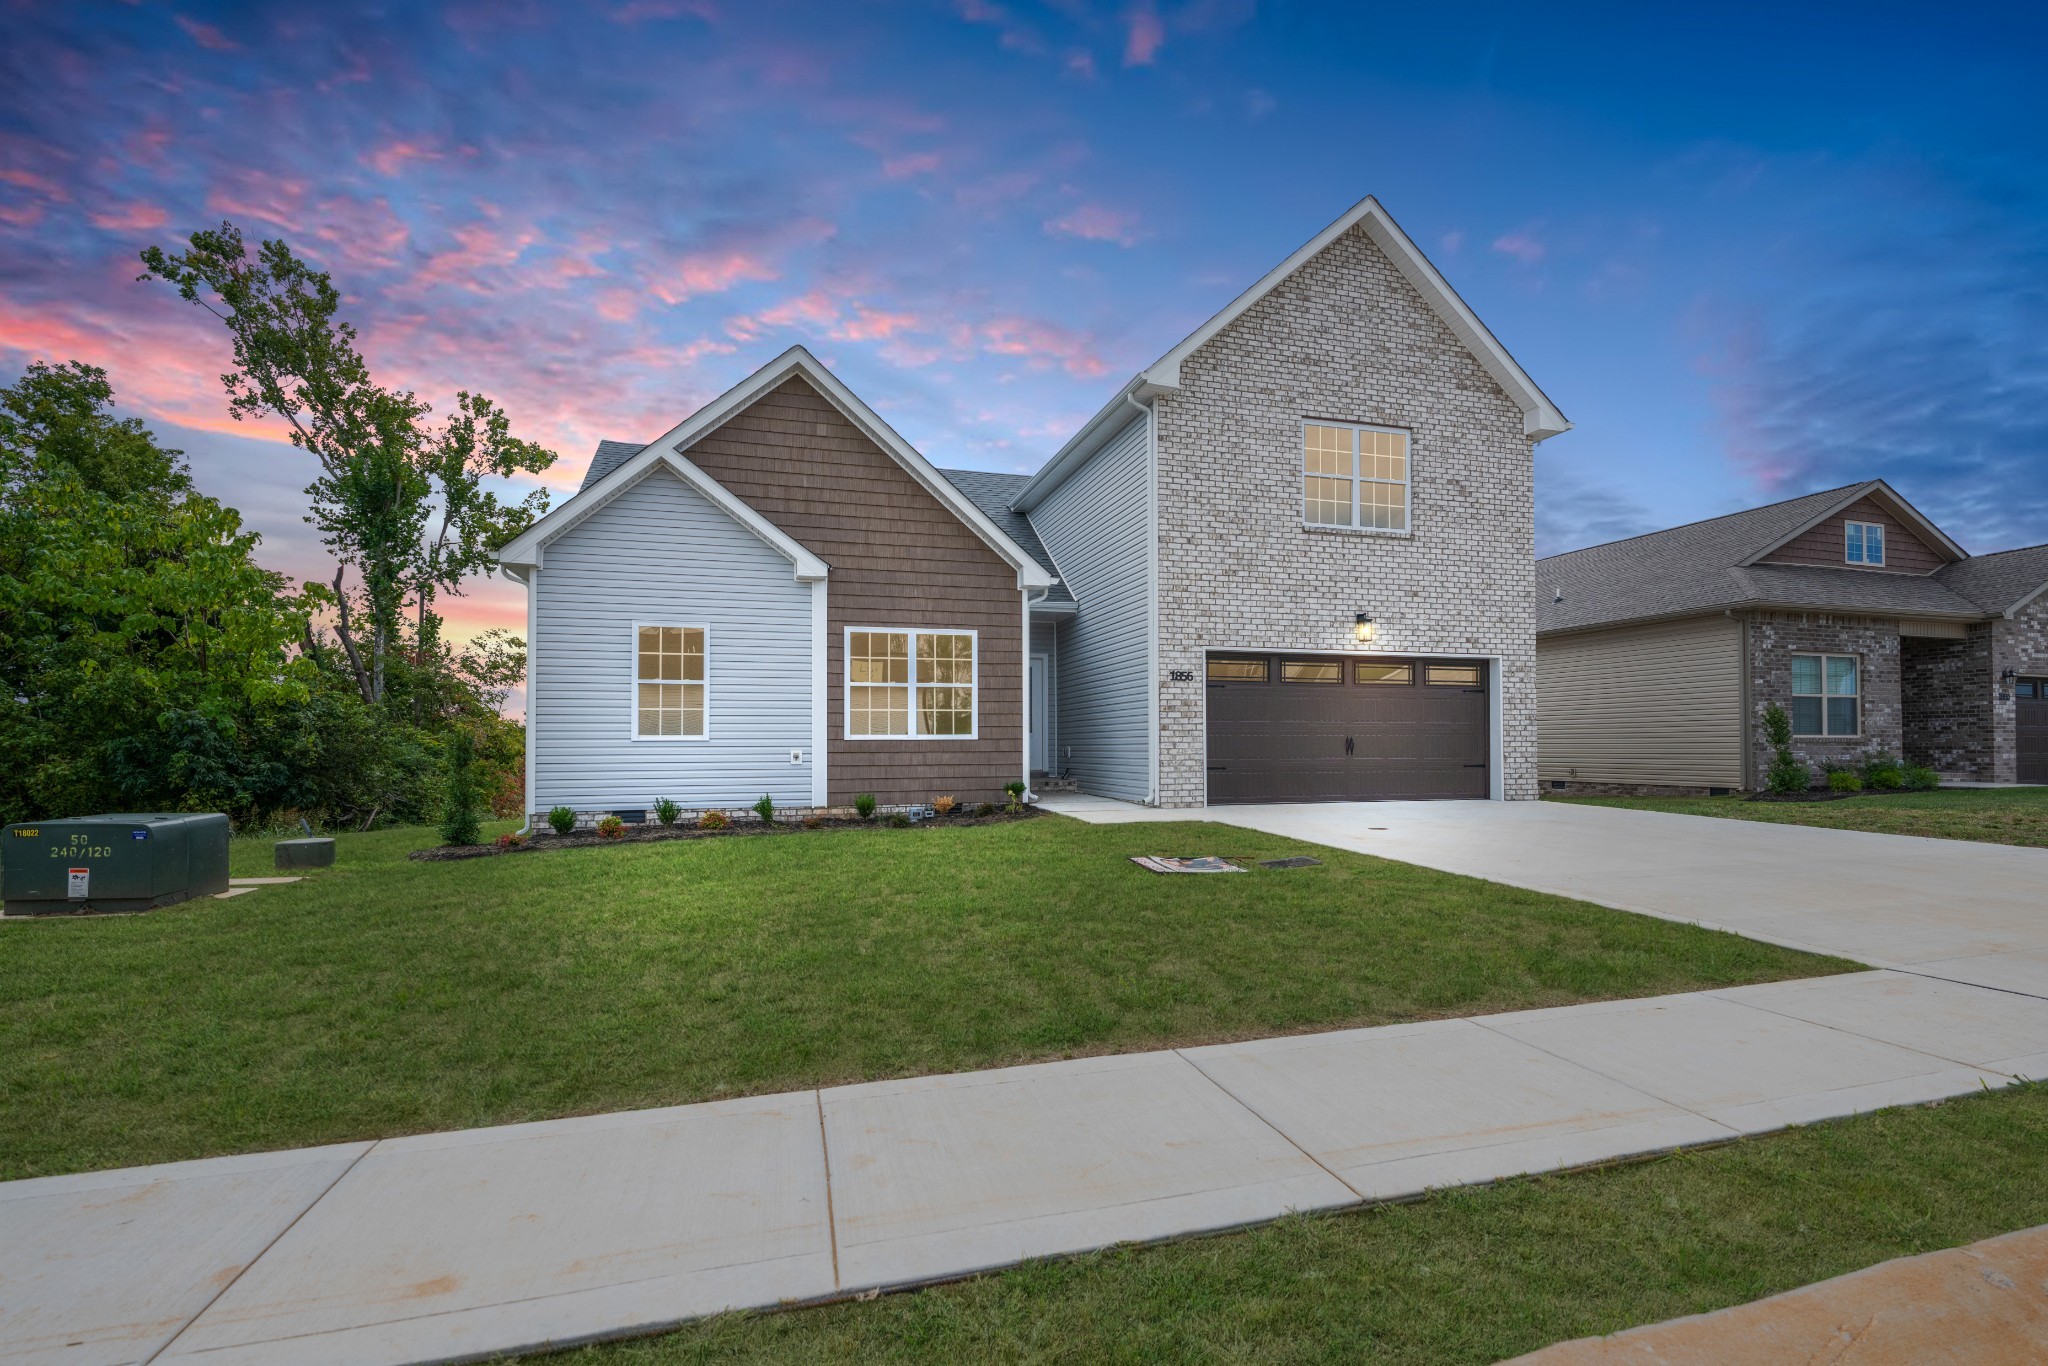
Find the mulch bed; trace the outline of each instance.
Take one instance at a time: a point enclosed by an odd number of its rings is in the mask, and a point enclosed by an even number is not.
[[[1799,792],[1787,793],[1757,792],[1744,799],[1751,802],[1802,803],[1826,802],[1863,797],[1912,795],[1913,789],[1864,789],[1852,792],[1839,792],[1824,788],[1812,788]]]
[[[737,822],[720,829],[701,829],[693,824],[664,827],[656,823],[627,827],[619,837],[608,838],[586,829],[565,836],[536,832],[523,844],[511,847],[494,844],[437,847],[413,851],[407,856],[414,861],[454,861],[562,849],[621,846],[657,842],[743,836],[798,835],[821,831],[861,828],[896,828],[886,815],[868,819],[833,818],[763,824],[757,821]],[[1028,806],[1016,814],[999,809],[989,815],[955,814],[925,817],[900,828],[954,828],[999,824],[1031,819],[1044,814],[1037,806]]]

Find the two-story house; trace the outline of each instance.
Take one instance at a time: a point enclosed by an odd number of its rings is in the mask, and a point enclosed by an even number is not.
[[[1385,797],[1529,798],[1535,796],[1533,447],[1570,425],[1375,200],[1367,197],[1126,384],[1032,477],[936,470],[800,347],[790,351],[652,443],[604,443],[581,491],[500,553],[503,565],[529,586],[529,807],[641,808],[663,794],[692,806],[743,804],[766,790],[781,804],[840,804],[865,791],[886,802],[989,799],[1007,781],[1057,775],[1092,793],[1161,805]]]

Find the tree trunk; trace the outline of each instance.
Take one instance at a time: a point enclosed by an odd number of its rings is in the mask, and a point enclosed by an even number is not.
[[[376,699],[371,680],[365,671],[349,625],[349,610],[346,596],[342,588],[345,571],[344,567],[338,567],[333,585],[339,613],[337,634],[346,654],[361,696],[367,705],[375,705]]]

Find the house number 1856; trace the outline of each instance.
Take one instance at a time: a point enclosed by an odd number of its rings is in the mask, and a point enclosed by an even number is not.
[[[1176,669],[1169,672],[1169,680],[1173,682],[1189,682],[1194,681],[1196,673],[1192,670]]]

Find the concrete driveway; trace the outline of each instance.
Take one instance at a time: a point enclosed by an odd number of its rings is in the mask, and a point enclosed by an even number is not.
[[[1931,976],[2048,997],[2048,850],[1548,802],[1408,802],[1219,806],[1200,811],[1159,811],[1097,798],[1049,797],[1046,807],[1091,822],[1210,820],[1738,933],[1760,940]]]

